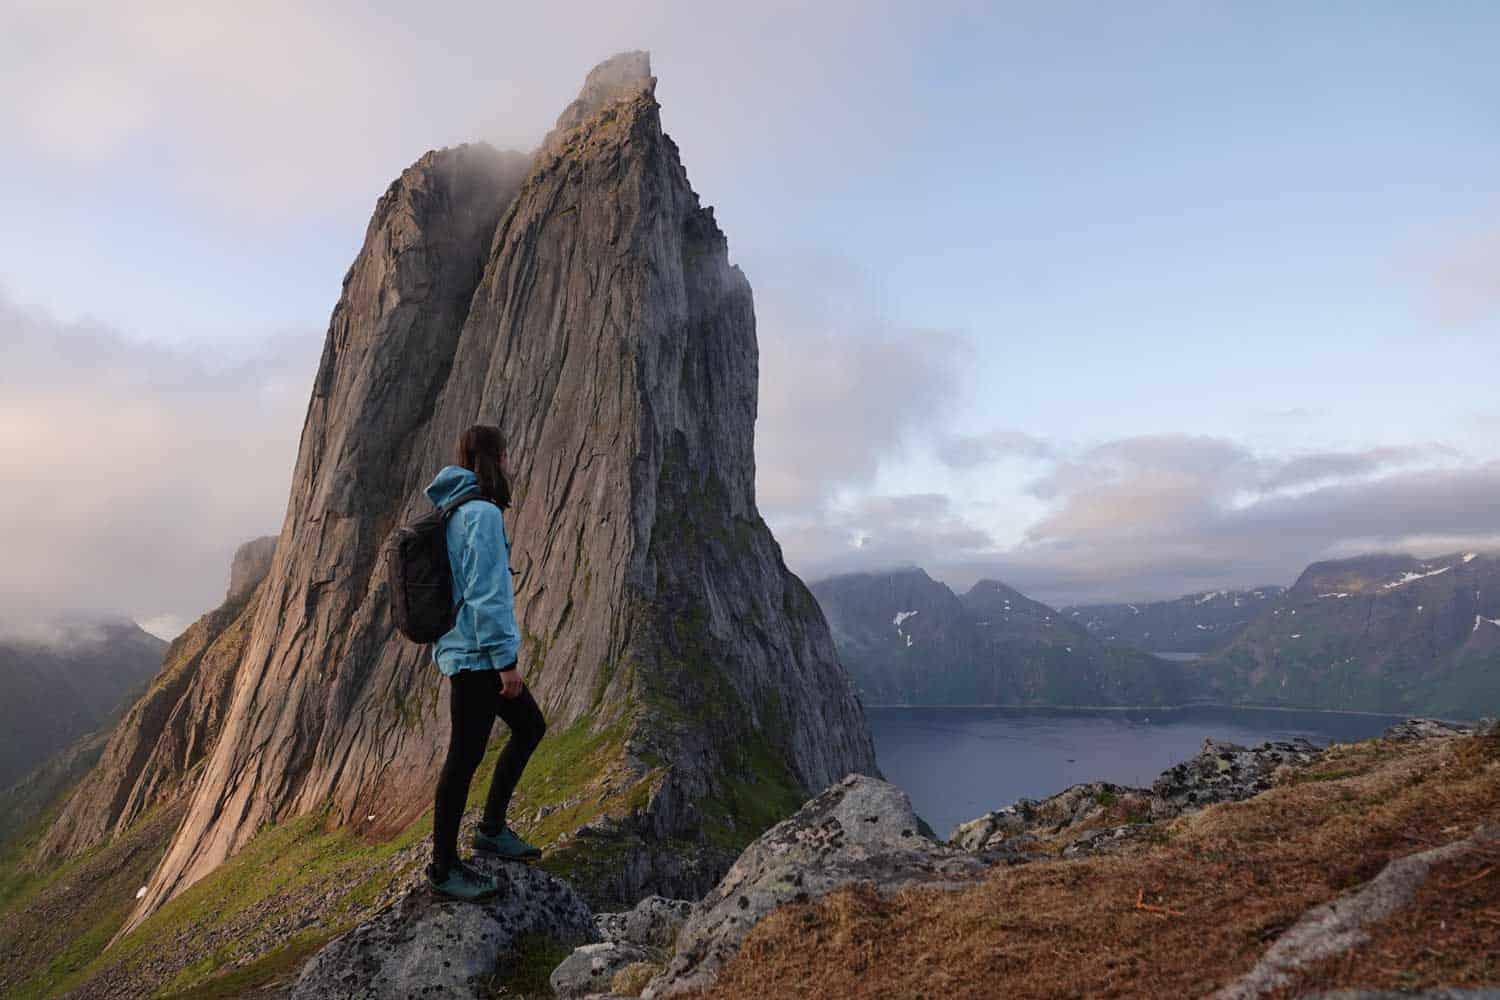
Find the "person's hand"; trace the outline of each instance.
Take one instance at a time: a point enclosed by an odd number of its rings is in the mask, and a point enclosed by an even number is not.
[[[519,671],[516,667],[500,670],[499,674],[502,684],[501,696],[509,699],[517,698],[522,692],[524,684]]]

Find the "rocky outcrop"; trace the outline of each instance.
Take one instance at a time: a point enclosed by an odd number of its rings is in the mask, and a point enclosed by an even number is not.
[[[759,919],[782,903],[807,901],[853,883],[867,883],[887,894],[915,884],[949,887],[965,884],[1002,858],[940,845],[921,834],[908,796],[894,785],[861,775],[850,775],[805,804],[797,813],[773,827],[747,848],[717,887],[697,904],[676,938],[676,949],[667,968],[641,992],[644,999],[666,997],[708,987]]]
[[[1270,995],[1292,982],[1294,972],[1347,952],[1367,940],[1366,926],[1387,918],[1408,904],[1435,865],[1474,856],[1491,857],[1500,846],[1500,825],[1478,828],[1472,835],[1429,850],[1401,857],[1387,864],[1376,877],[1344,895],[1309,911],[1271,946],[1249,972],[1214,994],[1214,1000],[1251,1000]]]
[[[224,602],[229,603],[247,597],[268,574],[277,543],[277,536],[264,536],[241,545],[234,554],[231,565],[229,587]]]
[[[333,315],[304,426],[286,518],[246,641],[221,734],[205,764],[181,829],[130,922],[131,927],[237,850],[264,825],[331,804],[333,822],[359,816],[373,835],[402,828],[426,809],[448,734],[439,678],[426,653],[392,631],[379,548],[392,526],[428,507],[420,490],[451,456],[457,433],[474,421],[498,423],[509,441],[516,505],[507,515],[523,644],[520,667],[549,719],[549,738],[590,747],[552,787],[572,803],[547,821],[576,828],[596,819],[619,835],[616,868],[634,873],[620,895],[671,889],[672,857],[696,842],[716,874],[766,822],[848,772],[875,772],[873,748],[861,711],[812,596],[790,572],[754,503],[753,429],[757,402],[757,353],[751,292],[709,210],[701,205],[661,124],[647,58],[635,52],[601,65],[534,157],[469,146],[425,154],[382,196]]]
[[[38,847],[39,859],[74,855],[123,831],[153,807],[188,794],[220,732],[251,621],[258,607],[257,589],[264,575],[267,538],[243,544],[235,554],[228,593],[224,603],[198,620],[171,643],[149,688],[127,711],[111,732],[97,763],[73,791]]]
[[[1289,742],[1271,741],[1250,749],[1230,742],[1206,739],[1199,753],[1193,758],[1164,772],[1153,784],[1152,793],[1176,812],[1217,802],[1243,800],[1270,788],[1282,768],[1306,765],[1321,756],[1322,749],[1301,738]]]
[[[642,900],[632,909],[624,912],[599,914],[595,919],[602,941],[578,947],[549,977],[553,991],[561,998],[595,997],[615,992],[634,994],[662,969],[675,944],[679,931],[694,910],[690,900],[675,900],[653,895]],[[632,991],[623,978],[641,977],[641,984]]]
[[[1253,748],[1207,739],[1195,757],[1164,772],[1149,790],[1098,782],[1079,784],[1040,801],[1023,799],[955,827],[948,842],[968,850],[999,852],[1014,862],[1062,855],[1068,857],[1115,851],[1135,842],[1148,833],[1148,825],[1212,803],[1247,799],[1271,787],[1283,770],[1306,766],[1321,757],[1322,749],[1306,741],[1269,742]]]
[[[1177,704],[1187,700],[1196,689],[1181,666],[1141,651],[1102,643],[1071,618],[995,580],[981,580],[961,597],[918,568],[886,572],[845,574],[813,583],[813,591],[828,618],[839,652],[866,703],[914,705],[1142,705]]]
[[[536,934],[561,943],[587,942],[597,937],[592,912],[567,883],[533,867],[478,858],[472,864],[501,877],[502,891],[494,898],[477,903],[453,901],[435,895],[424,885],[419,868],[397,900],[367,921],[326,945],[303,969],[291,993],[292,1000],[399,1000],[413,996],[486,997],[485,980],[505,973],[523,937]]]

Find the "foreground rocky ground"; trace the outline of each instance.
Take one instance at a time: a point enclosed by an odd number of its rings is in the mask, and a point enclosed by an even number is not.
[[[1301,741],[1248,748],[1207,741],[1198,757],[1163,774],[1149,790],[1090,782],[1037,802],[1023,800],[959,826],[947,843],[923,835],[905,793],[884,782],[854,774],[835,784],[752,844],[715,889],[698,902],[650,897],[628,912],[593,916],[564,881],[532,868],[507,867],[509,894],[484,907],[437,903],[418,886],[400,893],[373,919],[329,944],[300,974],[293,996],[771,997],[775,996],[902,997],[1213,995],[1229,999],[1318,995],[1347,988],[1421,990],[1450,987],[1476,997],[1500,981],[1500,734],[1414,720],[1392,729],[1385,738],[1323,750]]]

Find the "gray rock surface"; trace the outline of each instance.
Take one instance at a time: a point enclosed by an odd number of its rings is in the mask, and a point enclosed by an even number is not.
[[[550,985],[558,997],[570,1000],[607,993],[617,972],[636,962],[659,961],[659,955],[652,950],[628,943],[606,941],[580,946],[555,969],[550,978]]]
[[[528,934],[542,934],[563,943],[587,942],[597,938],[592,912],[567,883],[532,866],[479,859],[475,866],[500,874],[504,888],[497,898],[476,903],[447,900],[432,893],[421,880],[420,869],[396,901],[359,926],[330,942],[305,965],[291,993],[292,1000],[393,1000],[415,996],[481,997],[482,979],[504,971],[519,938]]]
[[[247,596],[268,575],[278,540],[277,536],[263,536],[242,544],[235,552],[231,564],[229,585],[225,600],[231,602]]]
[[[1437,719],[1423,718],[1413,718],[1402,721],[1388,728],[1384,734],[1385,739],[1408,741],[1469,735],[1475,731],[1474,727],[1462,724]]]
[[[420,490],[451,456],[457,433],[474,421],[499,423],[510,442],[516,503],[507,515],[522,637],[521,669],[556,734],[581,720],[593,733],[622,722],[624,750],[610,767],[594,766],[605,798],[648,782],[646,805],[631,800],[627,893],[673,892],[674,846],[702,833],[701,806],[748,787],[750,797],[810,795],[849,772],[878,773],[866,722],[813,597],[790,571],[755,505],[753,448],[759,368],[751,291],[711,213],[691,189],[674,143],[663,133],[647,58],[632,52],[600,66],[534,157],[471,145],[425,154],[382,195],[335,307],[304,427],[285,520],[239,665],[222,732],[204,764],[180,831],[127,923],[130,928],[243,846],[262,826],[331,804],[335,820],[370,817],[366,832],[399,829],[427,809],[448,736],[442,683],[426,652],[393,632],[379,550],[391,527],[429,507]],[[680,866],[692,881],[716,877],[733,856]]]
[[[1216,802],[1244,800],[1273,786],[1279,768],[1305,765],[1319,758],[1323,750],[1306,741],[1269,742],[1253,748],[1207,739],[1195,757],[1162,773],[1149,790],[1098,782],[1082,783],[1042,800],[1023,799],[954,827],[948,842],[963,849],[1001,852],[1015,862],[1044,856],[1038,849],[1038,837],[1074,838],[1063,846],[1062,854],[1069,857],[1118,850],[1144,837],[1147,824]]]
[[[661,998],[709,986],[757,921],[779,904],[812,900],[842,886],[864,882],[887,894],[917,883],[951,888],[966,885],[1000,859],[942,845],[920,834],[908,796],[895,785],[853,773],[805,804],[797,813],[770,829],[746,849],[716,888],[697,904],[677,938],[675,953],[668,966],[641,994],[643,998]]]
[[[1306,765],[1321,756],[1322,750],[1311,742],[1300,738],[1290,742],[1268,742],[1251,749],[1232,743],[1206,739],[1199,753],[1190,760],[1167,770],[1153,784],[1152,791],[1158,797],[1180,808],[1196,807],[1223,801],[1238,801],[1265,791],[1274,784],[1276,772],[1280,767]]]
[[[1308,965],[1343,953],[1369,939],[1364,926],[1387,917],[1409,903],[1418,888],[1424,883],[1432,866],[1480,852],[1492,852],[1500,842],[1500,827],[1488,826],[1475,831],[1470,837],[1392,861],[1373,879],[1356,889],[1309,911],[1268,949],[1254,967],[1237,981],[1214,994],[1215,1000],[1251,1000],[1264,996],[1291,982],[1291,973]]]
[[[260,538],[241,545],[234,555],[226,601],[200,618],[169,645],[147,690],[127,709],[110,732],[98,762],[71,793],[37,849],[40,857],[73,856],[127,829],[151,808],[189,795],[200,773],[199,767],[216,742],[228,709],[235,677],[258,605],[259,586],[268,570],[267,549],[274,539]]]
[[[641,900],[629,911],[599,914],[596,918],[596,925],[602,938],[607,941],[626,943],[648,948],[671,949],[681,928],[692,913],[694,901],[682,899],[669,899],[653,894]]]

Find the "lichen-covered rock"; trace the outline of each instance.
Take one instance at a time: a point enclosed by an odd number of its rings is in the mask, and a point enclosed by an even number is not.
[[[597,939],[592,911],[567,883],[535,867],[476,858],[472,864],[500,875],[504,887],[498,897],[477,903],[442,899],[425,886],[419,869],[397,900],[360,925],[329,943],[306,964],[291,993],[292,1000],[338,1000],[344,998],[383,1000],[415,996],[480,997],[479,979],[503,971],[518,939],[527,934],[541,934],[569,945]]]
[[[1246,799],[1272,786],[1283,769],[1303,766],[1317,759],[1323,751],[1307,741],[1272,742],[1253,748],[1208,739],[1195,757],[1164,772],[1149,790],[1098,782],[1081,783],[1043,800],[1023,799],[954,827],[948,843],[966,850],[993,852],[1015,863],[1061,854],[1064,858],[1117,851],[1148,837],[1150,824],[1214,802]],[[1051,842],[1052,851],[1045,850],[1043,841]]]
[[[1407,741],[1454,737],[1468,735],[1474,732],[1474,727],[1432,718],[1411,718],[1389,727],[1384,734],[1384,739]]]
[[[752,842],[713,891],[695,905],[691,916],[678,934],[675,952],[665,971],[653,979],[641,995],[649,1000],[707,987],[735,952],[752,926],[769,911],[782,903],[807,901],[846,885],[863,882],[886,894],[914,884],[962,886],[1003,858],[970,852],[940,844],[921,834],[907,794],[892,784],[852,773]]]
[[[1022,859],[1033,856],[1039,833],[1055,834],[1082,826],[1111,815],[1141,820],[1161,818],[1164,805],[1148,791],[1104,782],[1090,782],[1073,786],[1043,800],[1020,799],[1016,802],[954,827],[948,842],[966,850],[1003,851]]]
[[[596,918],[596,925],[603,940],[632,944],[643,947],[671,949],[680,929],[692,913],[693,901],[681,899],[668,899],[656,894],[643,899],[628,911],[599,914]]]
[[[651,961],[659,957],[653,951],[632,944],[613,941],[607,941],[579,946],[550,975],[550,985],[559,998],[570,1000],[599,994],[610,991],[616,974],[632,964]]]
[[[1191,760],[1168,769],[1153,784],[1152,793],[1178,810],[1219,802],[1242,800],[1273,787],[1277,770],[1284,766],[1303,766],[1319,758],[1324,751],[1309,741],[1300,738],[1289,742],[1268,742],[1251,749],[1237,744],[1206,739],[1199,753]]]

